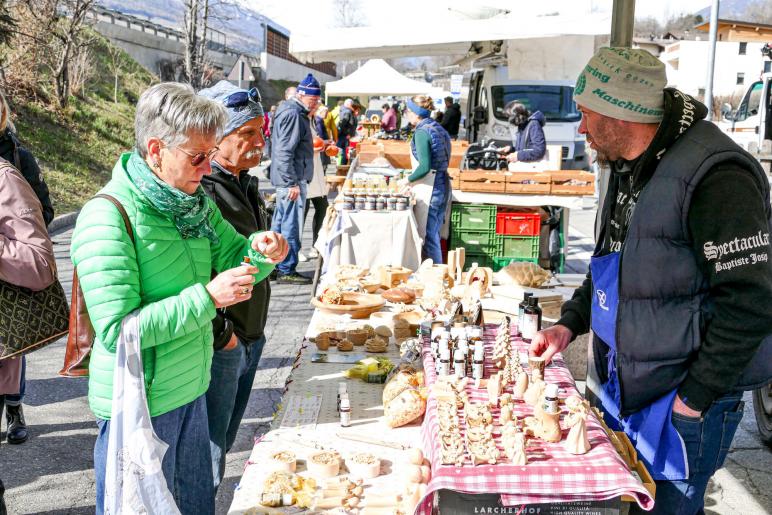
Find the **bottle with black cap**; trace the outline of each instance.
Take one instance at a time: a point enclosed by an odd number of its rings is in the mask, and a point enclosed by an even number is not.
[[[538,305],[538,298],[533,296],[528,299],[528,303],[523,312],[523,323],[522,336],[524,340],[529,341],[534,337],[537,332],[541,330],[542,316],[542,310]]]
[[[524,311],[528,303],[528,299],[532,297],[534,293],[525,292],[523,296],[523,301],[519,304],[518,309],[518,322],[517,326],[518,336],[522,336],[523,334],[524,315]]]

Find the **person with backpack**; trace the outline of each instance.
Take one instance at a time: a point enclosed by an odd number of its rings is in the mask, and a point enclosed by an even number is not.
[[[49,190],[34,156],[25,148],[21,145],[15,133],[15,128],[10,118],[10,109],[4,96],[0,93],[0,157],[14,166],[30,186],[41,206],[44,223],[46,227],[54,218],[54,211],[49,194]],[[21,444],[27,441],[29,434],[24,416],[22,404],[26,388],[26,358],[22,357],[19,361],[21,370],[18,393],[6,395],[4,400],[5,406],[5,416],[7,424],[6,441],[10,444]]]
[[[264,280],[287,253],[287,244],[270,231],[252,233],[248,238],[236,231],[201,187],[202,177],[211,173],[210,161],[229,118],[224,104],[197,95],[189,85],[162,82],[147,89],[139,98],[135,118],[136,149],[120,156],[112,172],[112,178],[100,193],[116,201],[100,197],[87,202],[79,215],[72,238],[71,255],[95,335],[89,367],[89,402],[99,429],[94,451],[97,514],[104,513],[106,502],[106,480],[109,447],[115,394],[122,393],[123,384],[113,385],[117,345],[124,321],[137,325],[141,360],[140,372],[144,380],[146,406],[155,436],[168,445],[160,468],[179,510],[183,513],[212,514],[215,507],[210,443],[205,395],[210,383],[213,348],[212,321],[220,309],[250,300],[255,284]]]

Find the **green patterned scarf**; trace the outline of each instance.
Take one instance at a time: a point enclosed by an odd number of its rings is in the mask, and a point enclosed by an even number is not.
[[[207,195],[200,185],[193,195],[189,195],[165,183],[154,174],[144,160],[135,150],[130,156],[126,165],[126,171],[131,181],[146,197],[154,207],[164,214],[170,217],[180,233],[183,239],[207,237],[213,245],[220,241],[209,220],[210,208]]]

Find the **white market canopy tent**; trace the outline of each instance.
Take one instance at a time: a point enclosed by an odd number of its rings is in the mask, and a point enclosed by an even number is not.
[[[375,30],[371,27],[340,28],[317,31],[310,35],[294,33],[290,41],[290,53],[305,62],[315,62],[380,58],[429,56],[436,55],[462,55],[467,53],[475,42],[518,40],[538,38],[557,38],[570,35],[583,36],[609,34],[612,17],[608,14],[577,15],[573,14],[549,15],[520,15],[514,13],[507,15],[484,19],[451,20],[441,24],[428,24],[420,30],[410,31],[393,31]]]
[[[357,70],[340,80],[325,83],[325,92],[327,96],[349,97],[396,96],[410,96],[420,94],[427,94],[433,89],[430,83],[410,79],[401,74],[382,59],[370,59]]]

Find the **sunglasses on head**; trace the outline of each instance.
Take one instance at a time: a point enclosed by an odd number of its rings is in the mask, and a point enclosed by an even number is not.
[[[207,152],[192,153],[180,147],[175,147],[190,157],[190,164],[195,167],[198,166],[204,162],[210,160],[213,154],[217,152],[220,148],[215,147]]]
[[[226,97],[223,102],[225,106],[229,108],[245,106],[250,102],[261,103],[261,96],[257,88],[254,87],[247,91],[241,91],[235,92]]]

